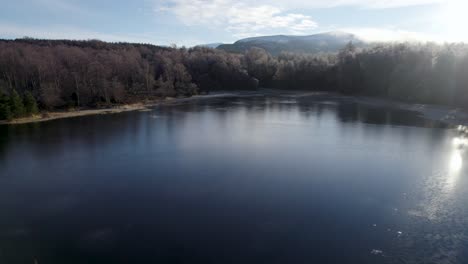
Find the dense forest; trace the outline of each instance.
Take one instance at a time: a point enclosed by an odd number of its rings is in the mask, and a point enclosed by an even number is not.
[[[192,48],[162,47],[144,44],[110,43],[98,41],[38,40],[25,38],[16,40],[0,40],[0,120],[35,114],[38,108],[48,110],[81,107],[96,107],[165,97],[188,96],[218,90],[254,89],[258,87],[301,90],[329,91],[362,95],[377,96],[413,102],[444,104],[459,107],[468,106],[468,46],[463,44],[438,45],[434,44],[382,44],[359,50],[351,42],[338,53],[303,54],[283,53],[274,57],[261,48],[252,48],[243,54],[232,54],[221,50],[199,47]]]

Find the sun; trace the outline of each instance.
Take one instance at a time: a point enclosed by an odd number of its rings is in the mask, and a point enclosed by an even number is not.
[[[442,3],[438,20],[442,27],[443,33],[447,41],[468,41],[468,32],[466,28],[468,24],[468,17],[467,13],[468,7],[468,1],[464,0],[447,0]]]

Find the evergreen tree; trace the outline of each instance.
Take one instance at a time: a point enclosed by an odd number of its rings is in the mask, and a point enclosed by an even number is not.
[[[0,92],[0,120],[9,120],[13,118],[10,107],[10,104],[8,96]]]
[[[18,93],[16,91],[14,89],[10,96],[10,106],[13,117],[16,118],[24,116],[25,112],[24,105],[22,100]]]
[[[25,112],[27,115],[33,115],[38,113],[38,108],[36,100],[32,94],[31,92],[27,91],[25,94],[24,98],[24,102]]]

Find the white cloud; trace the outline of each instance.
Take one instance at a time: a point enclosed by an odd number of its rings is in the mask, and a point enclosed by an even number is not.
[[[443,3],[461,0],[307,0],[280,0],[276,1],[266,0],[156,0],[156,12],[163,12],[174,16],[185,25],[192,26],[202,26],[214,29],[224,29],[235,39],[262,35],[283,34],[293,34],[297,35],[312,34],[318,29],[318,25],[311,16],[305,14],[306,10],[321,8],[331,8],[345,6],[367,9],[383,9]],[[410,32],[390,30],[360,29],[361,34],[372,37],[379,36],[386,40],[397,38],[419,39],[427,37]],[[303,12],[297,10],[304,10]]]
[[[252,36],[263,34],[285,33],[294,34],[305,34],[317,28],[317,23],[309,16],[292,12],[288,12],[281,8],[268,4],[257,5],[245,2],[241,2],[230,0],[173,0],[158,5],[156,10],[162,12],[172,12],[180,21],[189,26],[200,25],[218,28],[223,27],[235,37]]]
[[[451,0],[327,0],[311,0],[307,1],[295,0],[290,0],[286,1],[281,1],[286,5],[295,8],[326,8],[344,6],[353,6],[363,8],[383,9],[388,8],[393,8],[413,6],[421,5],[434,4],[446,2]]]
[[[349,6],[361,8],[380,9],[394,8],[444,3],[461,0],[310,0],[306,1],[302,0],[278,0],[274,1],[268,0],[237,0],[239,1],[226,0],[155,0],[158,6],[158,9],[165,10],[173,10],[177,14],[192,15],[199,16],[198,12],[202,12],[211,16],[218,14],[223,16],[223,14],[215,12],[225,10],[225,8],[233,5],[248,7],[265,6],[275,7],[284,10],[302,9],[325,8],[331,8],[336,7]],[[196,13],[185,13],[188,11],[193,11]]]

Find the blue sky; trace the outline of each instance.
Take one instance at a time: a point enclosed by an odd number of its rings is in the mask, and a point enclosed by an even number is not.
[[[244,37],[277,34],[287,34],[304,35],[330,31],[348,31],[368,40],[418,40],[443,41],[468,41],[468,34],[465,28],[468,23],[466,12],[468,5],[465,0],[310,0],[280,0],[275,2],[262,0],[136,0],[132,1],[116,0],[5,0],[0,11],[0,38],[29,37],[59,39],[99,39],[107,41],[123,41],[149,43],[165,45],[173,44],[189,46],[205,43],[221,42],[228,43]]]

